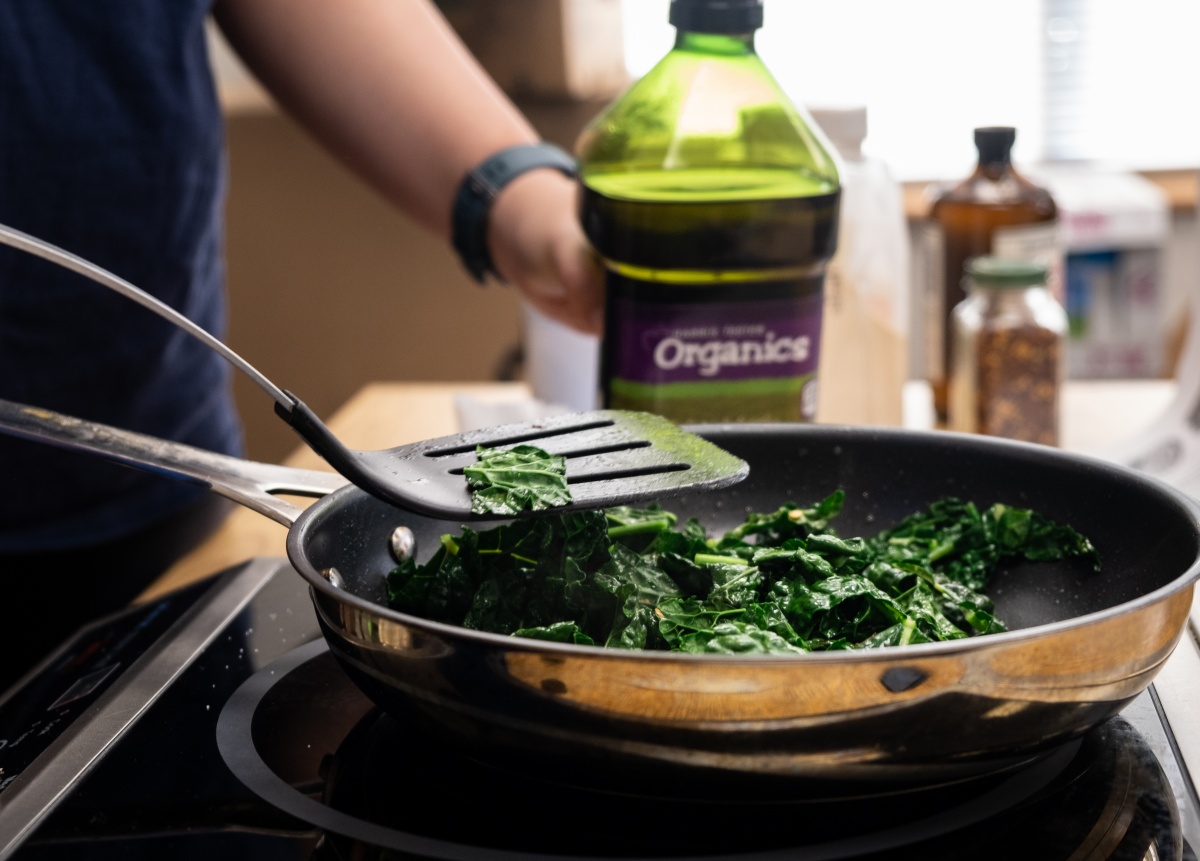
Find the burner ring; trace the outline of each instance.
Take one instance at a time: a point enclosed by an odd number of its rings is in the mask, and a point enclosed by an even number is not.
[[[256,712],[266,696],[292,672],[329,653],[325,640],[315,640],[285,655],[246,680],[227,701],[218,718],[215,737],[220,754],[232,773],[262,799],[318,829],[375,847],[394,850],[442,861],[528,861],[532,858],[564,857],[561,853],[545,854],[454,842],[388,827],[333,808],[293,787],[264,760],[253,740],[252,726]],[[702,855],[703,861],[757,861],[849,858],[909,845],[967,827],[1012,806],[1042,789],[1064,770],[1078,752],[1082,741],[1076,740],[1065,745],[1038,762],[1003,778],[998,784],[960,803],[917,821],[845,838],[799,847]],[[613,861],[614,856],[577,856],[578,861]],[[673,856],[672,861],[687,861],[683,856]]]

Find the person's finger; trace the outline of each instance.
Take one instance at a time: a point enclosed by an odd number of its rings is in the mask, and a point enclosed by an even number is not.
[[[517,179],[497,197],[489,221],[489,244],[495,266],[505,280],[520,291],[538,310],[555,320],[582,332],[598,334],[602,325],[603,278],[599,265],[578,224],[575,207],[576,187],[572,181],[551,171],[534,171]]]
[[[590,334],[601,334],[603,322],[604,285],[602,265],[579,230],[566,237],[556,250],[557,268],[566,290],[565,300],[572,308],[571,314],[574,320],[574,328]]]

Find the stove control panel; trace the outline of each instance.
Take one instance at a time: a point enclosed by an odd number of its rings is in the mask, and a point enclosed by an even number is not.
[[[9,691],[0,702],[0,858],[6,857],[90,769],[108,747],[132,725],[286,562],[262,558],[109,617],[84,628]]]

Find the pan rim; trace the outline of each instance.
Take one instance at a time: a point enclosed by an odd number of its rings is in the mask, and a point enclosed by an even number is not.
[[[950,431],[927,431],[871,426],[743,423],[739,424],[692,424],[684,428],[707,437],[744,434],[791,436],[799,429],[858,441],[887,438],[952,444],[982,451],[1006,451],[1061,466],[1067,464],[1129,480],[1169,502],[1189,523],[1195,536],[1195,554],[1190,565],[1172,580],[1141,596],[1100,610],[1041,625],[961,639],[864,650],[824,651],[790,655],[751,655],[697,654],[677,651],[616,649],[515,637],[427,619],[398,611],[335,587],[308,562],[303,551],[303,537],[323,512],[338,505],[343,498],[364,496],[366,492],[350,484],[314,502],[296,520],[285,538],[289,562],[313,589],[336,601],[379,616],[391,622],[437,636],[462,639],[487,647],[601,660],[684,661],[689,663],[806,664],[814,661],[853,664],[894,656],[899,660],[948,657],[992,646],[1014,644],[1100,623],[1159,603],[1200,582],[1200,501],[1155,476],[1088,454],[1067,451],[1043,445]]]

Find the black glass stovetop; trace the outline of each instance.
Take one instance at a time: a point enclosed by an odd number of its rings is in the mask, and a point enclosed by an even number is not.
[[[431,858],[449,861],[514,861],[521,858],[870,859],[1193,859],[1200,837],[1194,792],[1177,758],[1152,688],[1098,729],[1017,771],[945,787],[830,799],[779,801],[677,798],[669,787],[607,786],[602,791],[572,783],[570,773],[523,775],[470,759],[451,744],[379,712],[345,676],[324,646],[303,581],[281,561],[257,560],[250,571],[232,572],[90,629],[0,707],[0,856],[21,859],[240,859]],[[193,639],[176,633],[190,624]]]

